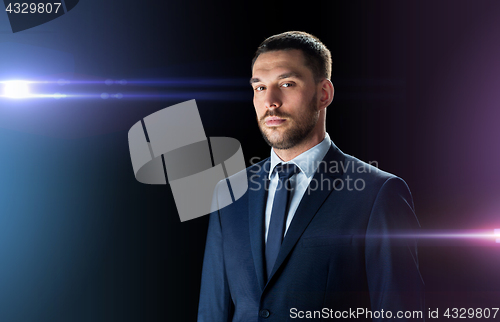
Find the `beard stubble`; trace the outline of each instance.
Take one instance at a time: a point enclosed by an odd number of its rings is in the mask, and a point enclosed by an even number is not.
[[[302,142],[313,130],[316,125],[319,118],[319,111],[317,111],[317,96],[316,93],[308,105],[306,113],[294,118],[289,114],[274,109],[272,110],[268,110],[265,115],[258,120],[259,128],[263,137],[267,144],[276,149],[286,150],[294,147]],[[282,118],[287,119],[287,122],[293,122],[292,127],[288,128],[282,133],[280,138],[273,138],[273,133],[267,133],[266,131],[272,132],[277,130],[269,128],[265,125],[264,119],[269,116],[276,116]]]

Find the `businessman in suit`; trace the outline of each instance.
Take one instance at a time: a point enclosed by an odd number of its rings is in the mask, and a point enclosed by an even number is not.
[[[304,32],[287,32],[267,38],[259,47],[253,60],[251,84],[254,91],[254,104],[259,127],[265,140],[272,148],[270,157],[246,169],[248,189],[245,195],[230,205],[211,213],[202,276],[198,321],[291,321],[302,318],[319,320],[332,318],[361,321],[422,321],[426,313],[423,309],[422,282],[418,268],[417,249],[412,233],[418,226],[410,191],[403,180],[344,153],[331,141],[326,129],[326,110],[335,95],[331,80],[331,54],[319,39]],[[218,203],[221,197],[216,187],[213,202]]]

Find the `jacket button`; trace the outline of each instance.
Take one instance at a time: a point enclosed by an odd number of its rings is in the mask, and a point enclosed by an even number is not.
[[[266,318],[270,316],[270,311],[266,309],[260,311],[260,316],[264,318]]]

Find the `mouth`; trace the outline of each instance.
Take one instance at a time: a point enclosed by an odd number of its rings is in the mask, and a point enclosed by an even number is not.
[[[265,118],[265,122],[266,126],[273,127],[278,126],[286,122],[286,119],[281,118],[279,117],[273,116]]]

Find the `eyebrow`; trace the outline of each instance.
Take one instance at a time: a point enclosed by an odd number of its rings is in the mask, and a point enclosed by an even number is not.
[[[290,78],[292,77],[301,79],[302,77],[302,75],[298,73],[294,72],[287,72],[289,73],[285,73],[278,76],[277,79],[281,79]],[[251,78],[250,80],[250,84],[257,83],[255,82],[260,82],[260,79],[258,78]]]

